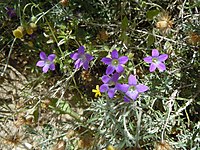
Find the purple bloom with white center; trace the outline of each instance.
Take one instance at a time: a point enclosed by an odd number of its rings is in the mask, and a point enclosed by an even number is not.
[[[53,62],[56,56],[55,54],[51,54],[47,57],[45,53],[46,52],[40,52],[40,58],[41,60],[37,62],[36,66],[41,67],[43,67],[43,72],[45,73],[50,69],[51,70],[55,70],[55,66],[54,62]]]
[[[15,12],[14,8],[12,8],[6,7],[7,12],[7,16],[8,14],[9,18],[12,18],[16,16],[16,12]]]
[[[111,74],[116,70],[117,73],[121,73],[125,70],[124,69],[122,65],[126,63],[128,61],[128,57],[127,56],[123,56],[119,57],[118,52],[115,48],[111,53],[111,58],[106,57],[102,58],[102,60],[101,61],[109,66],[107,67],[106,71],[106,74],[109,74],[107,75]]]
[[[84,46],[80,46],[78,49],[78,52],[75,52],[71,54],[70,53],[70,57],[74,60],[76,60],[75,65],[75,69],[77,69],[81,67],[82,65],[84,69],[87,70],[88,70],[89,66],[89,62],[94,59],[90,54],[85,53],[85,49]]]
[[[116,89],[121,91],[125,93],[126,95],[124,97],[124,101],[126,102],[130,102],[131,98],[133,100],[136,100],[139,94],[144,92],[148,90],[149,89],[148,86],[146,86],[142,84],[137,84],[137,81],[136,76],[132,75],[130,75],[128,79],[128,84],[118,84],[116,85]]]
[[[157,67],[161,73],[162,72],[167,69],[166,68],[166,67],[164,63],[163,63],[168,57],[168,55],[166,54],[162,54],[160,55],[157,49],[153,49],[152,52],[152,56],[145,57],[144,60],[145,62],[150,63],[151,63],[149,70],[151,72],[155,71],[156,69]]]
[[[109,97],[109,98],[113,98],[115,94],[116,90],[116,89],[115,85],[118,84],[117,82],[120,75],[121,74],[115,73],[110,77],[109,75],[105,75],[102,77],[102,81],[104,84],[100,86],[100,92],[107,92]]]

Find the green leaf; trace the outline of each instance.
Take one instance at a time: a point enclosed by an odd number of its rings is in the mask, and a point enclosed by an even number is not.
[[[125,43],[127,43],[128,39],[128,37],[126,33],[127,32],[122,32],[120,36],[120,40],[124,42]]]
[[[146,16],[147,19],[152,20],[154,16],[158,15],[160,11],[156,9],[152,10],[147,11]]]
[[[147,41],[147,45],[148,47],[152,45],[155,41],[155,37],[151,34],[149,34],[148,37]]]
[[[37,108],[33,113],[35,123],[36,122],[37,122],[39,118],[39,108]]]
[[[122,21],[121,26],[122,31],[125,31],[127,29],[128,25],[128,18],[125,16]]]

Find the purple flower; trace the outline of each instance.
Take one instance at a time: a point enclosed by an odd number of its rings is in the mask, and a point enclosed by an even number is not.
[[[162,72],[167,69],[166,68],[166,67],[164,63],[163,63],[168,57],[168,55],[167,54],[163,54],[159,55],[159,53],[157,49],[153,49],[152,52],[152,56],[145,57],[144,60],[145,62],[150,63],[151,63],[149,70],[151,72],[155,71],[156,69],[157,67],[161,73]]]
[[[8,14],[9,18],[12,18],[16,16],[16,12],[15,12],[14,8],[12,8],[6,7],[7,12],[7,16]]]
[[[85,70],[88,70],[89,65],[89,61],[90,61],[94,58],[89,54],[85,53],[85,49],[84,46],[80,46],[78,49],[78,52],[73,52],[75,53],[70,54],[70,57],[74,60],[76,60],[75,64],[75,68],[77,69],[81,67],[82,65]]]
[[[124,70],[125,69],[121,66],[124,64],[128,61],[128,57],[127,56],[123,56],[119,57],[118,54],[118,52],[115,48],[111,53],[111,58],[106,57],[102,58],[102,60],[101,61],[109,66],[107,67],[106,71],[106,74],[109,74],[107,75],[111,74],[116,70],[117,73],[122,73]]]
[[[50,69],[51,70],[55,70],[55,66],[54,62],[53,62],[56,56],[55,54],[51,54],[47,57],[45,53],[44,52],[40,52],[40,56],[41,60],[37,62],[36,66],[43,67],[43,72],[45,73]]]
[[[109,97],[109,98],[113,98],[115,94],[116,90],[115,84],[116,86],[118,79],[120,75],[121,74],[115,73],[110,77],[109,75],[105,75],[102,77],[102,81],[104,84],[100,86],[100,92],[107,92]]]
[[[130,75],[128,79],[128,84],[117,84],[116,87],[117,90],[120,90],[126,94],[126,96],[124,96],[124,101],[126,102],[130,102],[130,99],[135,100],[136,100],[139,94],[144,92],[148,90],[149,89],[148,86],[146,86],[142,84],[137,84],[137,81],[136,76],[132,75]]]

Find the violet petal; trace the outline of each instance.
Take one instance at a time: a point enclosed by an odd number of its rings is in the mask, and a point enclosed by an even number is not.
[[[46,64],[43,68],[43,72],[46,73],[49,69],[49,64]]]
[[[157,66],[155,63],[151,63],[149,70],[151,72],[155,71]]]
[[[157,67],[159,70],[159,71],[163,72],[162,71],[166,70],[166,67],[164,63],[160,62],[159,62],[157,66]]]
[[[159,53],[157,49],[153,49],[152,52],[152,56],[155,57],[159,56]]]
[[[16,16],[16,13],[14,8],[12,8],[6,7],[7,11],[7,15],[11,18]]]
[[[122,91],[123,92],[127,92],[129,87],[129,85],[127,84],[121,84],[117,83],[115,87],[116,89]]]
[[[112,77],[111,76],[111,81],[116,82],[117,82],[120,75],[119,73],[114,73]]]
[[[130,103],[130,99],[126,96],[124,96],[124,102],[128,103],[129,101]]]
[[[120,65],[119,64],[116,68],[116,70],[118,73],[122,73],[124,70],[124,68]]]
[[[106,64],[109,65],[111,64],[112,60],[112,59],[105,57],[104,58],[103,57],[101,61]]]
[[[108,90],[108,94],[109,98],[113,99],[111,98],[113,98],[115,94],[115,90],[117,90],[115,88],[111,88]]]
[[[47,57],[45,53],[46,52],[40,52],[40,59],[45,60],[43,59],[47,59]]]
[[[146,91],[150,88],[147,86],[142,84],[138,84],[137,86],[136,84],[136,88],[139,93],[141,93]]]
[[[146,57],[143,59],[146,63],[152,63],[152,57],[150,56]]]
[[[86,70],[88,70],[89,66],[89,62],[87,61],[86,60],[83,64],[83,68]]]
[[[81,59],[77,59],[79,60],[76,60],[75,65],[76,70],[77,69],[81,67],[83,65],[83,61],[82,63]]]
[[[130,91],[126,92],[126,95],[132,99],[135,100],[137,99],[138,95],[139,94],[137,90],[133,91]]]
[[[55,70],[55,64],[53,63],[52,64],[51,63],[49,67],[50,69],[51,70]]]
[[[112,74],[114,71],[115,70],[113,66],[111,66],[111,65],[107,67],[106,72],[107,75]]]
[[[168,55],[167,54],[163,54],[159,56],[158,59],[160,61],[165,61],[168,57]]]
[[[89,61],[90,61],[94,59],[94,57],[89,54],[85,54],[85,56],[88,62]]]
[[[102,82],[104,83],[108,83],[110,81],[110,77],[108,75],[104,75],[102,78]]]
[[[115,48],[111,53],[112,60],[113,59],[117,59],[118,57],[118,52]]]
[[[108,84],[104,84],[100,86],[100,92],[104,92],[108,91],[109,87],[108,88]]]
[[[85,49],[84,46],[80,46],[78,49],[78,53],[80,54],[84,54],[85,53]]]
[[[137,83],[137,81],[136,76],[135,76],[131,74],[128,79],[129,86],[130,85],[134,85],[134,87]]]
[[[41,60],[37,62],[36,66],[41,67],[43,67],[45,65],[45,61],[43,60]]]
[[[75,53],[70,54],[70,58],[74,59],[72,60],[77,60],[79,58],[79,54],[77,52],[73,52]]]
[[[124,64],[128,61],[128,57],[126,56],[121,56],[121,58],[120,56],[118,60],[120,64]]]
[[[52,62],[55,58],[57,56],[55,54],[51,54],[48,56],[48,60]]]

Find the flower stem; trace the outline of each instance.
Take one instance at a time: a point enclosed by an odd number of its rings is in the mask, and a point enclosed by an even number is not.
[[[169,99],[170,99],[168,102],[168,109],[169,107],[167,117],[162,131],[161,136],[161,141],[163,144],[164,140],[164,135],[166,127],[170,118],[170,114],[172,110],[172,108],[174,104],[174,100],[178,92],[178,90],[175,90],[171,95]]]
[[[1,76],[3,76],[8,66],[9,61],[11,53],[12,53],[13,47],[16,40],[16,38],[14,38],[13,42],[12,42],[8,56],[6,63],[6,64],[2,73],[1,72]]]
[[[142,110],[143,109],[139,108],[139,113],[137,113],[137,122],[136,135],[136,147],[139,147],[139,143],[140,133],[141,122],[142,114]]]

